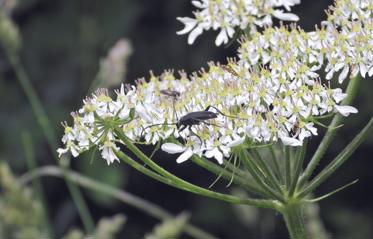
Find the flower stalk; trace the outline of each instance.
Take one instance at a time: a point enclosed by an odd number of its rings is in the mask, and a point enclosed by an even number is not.
[[[298,201],[290,201],[283,205],[280,210],[284,218],[291,239],[306,239],[308,238],[305,227],[304,213],[304,209],[305,205],[302,203]]]
[[[168,184],[177,188],[197,194],[208,197],[217,199],[235,204],[244,204],[264,208],[269,208],[273,209],[276,208],[276,202],[272,200],[267,200],[253,199],[247,198],[243,199],[230,195],[219,193],[197,186],[179,178],[161,167],[155,163],[150,159],[140,150],[122,133],[121,129],[116,128],[116,132],[118,136],[124,143],[128,148],[132,152],[142,161],[146,164],[153,170],[161,176],[153,177],[153,178]],[[137,167],[135,168],[142,171],[140,172],[145,172],[149,175],[151,174],[145,171],[145,167],[141,168]],[[135,166],[136,161],[131,162],[131,166]]]

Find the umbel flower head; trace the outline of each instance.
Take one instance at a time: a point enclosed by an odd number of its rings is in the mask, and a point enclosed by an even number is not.
[[[116,93],[116,99],[111,98],[106,89],[100,89],[91,96],[83,101],[83,107],[72,114],[74,121],[73,127],[64,123],[65,133],[62,140],[66,147],[57,150],[61,154],[71,152],[74,157],[94,146],[100,150],[103,158],[110,164],[118,159],[115,153],[119,149],[118,144],[123,144],[116,134],[118,129],[130,139],[135,142],[154,144],[160,141],[165,142],[162,146],[163,150],[170,153],[182,153],[176,161],[183,162],[194,154],[216,159],[221,164],[224,158],[229,156],[232,148],[241,145],[254,145],[270,143],[280,140],[286,145],[301,146],[304,139],[318,133],[314,125],[315,117],[335,111],[349,113],[343,107],[355,108],[348,106],[339,106],[338,103],[346,96],[341,89],[333,89],[322,85],[316,74],[293,79],[264,67],[252,67],[245,63],[246,59],[241,58],[237,61],[230,60],[227,66],[211,63],[208,70],[195,73],[188,78],[185,72],[180,72],[178,77],[171,71],[166,71],[158,77],[152,74],[148,82],[143,79],[138,80],[136,86],[124,85]],[[182,121],[183,117],[192,112],[206,111],[210,112],[215,116],[204,120],[196,119],[193,123]],[[174,139],[179,139],[181,143],[176,144]]]
[[[160,142],[163,150],[169,153],[181,153],[176,162],[183,162],[195,154],[209,158],[214,158],[220,163],[232,153],[232,147],[251,147],[280,141],[286,145],[300,146],[306,138],[317,135],[318,118],[333,113],[339,113],[345,116],[358,111],[354,107],[340,104],[347,95],[339,88],[334,89],[320,79],[319,72],[323,67],[327,72],[327,79],[333,72],[339,72],[339,81],[343,81],[351,71],[352,76],[358,73],[363,77],[372,73],[372,22],[370,18],[373,7],[371,2],[362,0],[351,8],[352,0],[345,0],[330,9],[328,20],[322,24],[322,28],[311,32],[306,32],[294,26],[289,27],[267,28],[261,33],[257,32],[248,38],[242,38],[236,59],[229,59],[227,65],[210,63],[209,68],[189,76],[182,70],[177,76],[171,69],[156,77],[151,71],[149,80],[141,79],[137,80],[136,85],[123,85],[116,92],[116,99],[111,98],[106,89],[101,89],[83,101],[83,107],[72,114],[74,121],[73,127],[64,123],[65,133],[62,140],[66,147],[58,149],[59,154],[70,152],[75,157],[92,147],[97,147],[108,164],[119,160],[115,153],[124,142],[117,136],[119,132],[134,142],[154,145]],[[344,21],[338,17],[340,11],[347,17]],[[343,57],[346,61],[338,63]]]
[[[205,31],[212,29],[220,31],[216,39],[215,44],[218,46],[222,44],[227,44],[237,30],[249,30],[245,33],[253,33],[257,32],[257,28],[267,27],[272,25],[272,17],[285,21],[297,21],[300,19],[294,13],[284,12],[284,8],[288,12],[292,6],[300,3],[300,0],[193,0],[192,4],[199,9],[193,13],[194,18],[186,17],[182,17],[176,18],[185,25],[184,29],[177,32],[177,34],[185,34],[189,33],[188,40],[188,44],[193,44],[196,38]]]

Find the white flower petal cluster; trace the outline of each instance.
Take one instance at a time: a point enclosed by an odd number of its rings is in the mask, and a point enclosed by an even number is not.
[[[148,82],[143,79],[138,80],[136,86],[124,85],[116,93],[117,97],[114,101],[105,90],[99,90],[91,97],[84,100],[84,106],[73,115],[75,125],[71,127],[64,124],[65,134],[62,139],[65,146],[57,151],[61,154],[71,152],[74,157],[94,146],[98,147],[108,164],[118,160],[115,151],[119,149],[118,143],[123,144],[116,134],[114,128],[120,128],[126,136],[135,142],[154,144],[164,142],[161,149],[169,153],[181,153],[177,160],[178,163],[184,162],[194,154],[216,159],[220,165],[225,157],[229,157],[232,148],[244,143],[253,145],[271,143],[280,140],[286,145],[301,146],[304,139],[318,134],[313,122],[313,116],[320,116],[347,106],[337,106],[346,95],[339,89],[331,89],[321,84],[316,75],[309,74],[302,68],[293,70],[297,79],[291,80],[280,72],[272,71],[264,67],[252,67],[246,63],[247,59],[242,57],[237,61],[230,60],[228,66],[210,63],[207,71],[203,70],[189,77],[182,71],[177,78],[172,71],[165,71],[159,78],[152,74]],[[199,112],[206,112],[206,109],[214,116],[203,119],[198,118]],[[197,118],[189,114],[193,112],[197,114]]]
[[[218,46],[222,44],[227,44],[230,38],[232,38],[236,30],[241,29],[253,33],[257,31],[257,28],[267,27],[272,25],[272,17],[285,21],[298,21],[299,17],[292,13],[284,12],[284,8],[288,12],[292,6],[300,3],[300,0],[193,0],[192,3],[198,10],[193,12],[194,18],[186,17],[182,17],[176,18],[186,26],[184,28],[176,33],[180,35],[189,33],[188,40],[188,44],[193,44],[196,38],[204,32],[211,29],[220,31],[214,43]]]
[[[327,71],[327,79],[331,79],[336,72],[338,72],[338,79],[341,84],[346,79],[349,73],[354,77],[359,74],[364,78],[368,75],[369,77],[373,75],[373,1],[369,0],[338,0],[336,5],[330,8],[327,21],[323,22],[323,28],[318,35],[324,35],[324,38],[318,40],[318,48],[326,53],[327,63],[325,70]]]
[[[257,33],[251,37],[251,41],[243,40],[240,52],[241,56],[246,59],[246,63],[252,65],[261,64],[275,71],[282,71],[284,75],[292,80],[296,77],[296,73],[299,69],[304,78],[313,78],[318,76],[317,72],[322,68],[326,71],[326,79],[330,80],[334,75],[341,84],[348,76],[355,77],[359,72],[362,77],[373,76],[373,2],[369,0],[361,0],[357,1],[347,0],[336,1],[336,6],[330,8],[327,21],[322,22],[322,28],[311,32],[305,32],[298,28],[292,27],[290,30],[284,27],[276,28],[268,28],[261,33]]]
[[[209,70],[203,70],[188,77],[182,70],[177,77],[171,69],[156,77],[151,71],[150,80],[138,79],[135,85],[123,85],[116,93],[116,99],[111,98],[106,90],[101,89],[85,100],[82,108],[73,113],[74,123],[71,127],[64,123],[65,133],[62,139],[65,147],[57,150],[60,155],[69,152],[75,157],[92,147],[97,147],[108,164],[119,160],[115,153],[123,143],[116,134],[118,129],[132,141],[148,144],[162,143],[161,149],[172,154],[180,153],[177,163],[186,162],[193,154],[215,159],[221,164],[224,158],[230,156],[233,147],[248,147],[280,141],[286,145],[301,146],[305,139],[317,134],[317,118],[328,114],[339,113],[344,116],[358,112],[354,107],[340,104],[347,95],[339,88],[334,89],[322,83],[318,72],[324,67],[328,76],[338,71],[340,82],[349,75],[360,73],[363,77],[372,74],[372,12],[373,6],[370,0],[362,0],[353,5],[351,0],[341,0],[334,7],[322,29],[307,33],[296,27],[267,28],[261,33],[257,32],[248,39],[242,39],[237,59],[229,59],[227,65],[209,63]],[[274,1],[287,8],[297,1]],[[194,3],[201,7],[210,1],[196,1]],[[225,0],[217,1],[221,5]],[[191,25],[188,31],[196,27]],[[348,4],[342,7],[339,3]]]

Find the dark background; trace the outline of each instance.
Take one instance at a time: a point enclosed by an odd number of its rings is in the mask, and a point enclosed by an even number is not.
[[[200,36],[193,45],[187,45],[187,36],[179,36],[174,33],[184,26],[175,19],[179,16],[190,16],[193,9],[189,0],[53,0],[23,0],[11,16],[19,27],[23,38],[23,46],[20,54],[27,71],[47,111],[58,131],[60,137],[63,133],[63,128],[58,123],[70,118],[69,113],[80,107],[90,85],[98,71],[100,58],[104,57],[108,49],[120,38],[127,38],[131,41],[134,51],[129,60],[128,69],[125,81],[130,82],[139,77],[148,76],[149,69],[159,74],[165,69],[184,69],[189,73],[206,66],[209,60],[224,62],[226,57],[235,56],[237,43],[227,48],[214,46],[214,42],[217,32],[210,31]],[[191,222],[221,238],[286,238],[287,232],[280,216],[270,211],[261,210],[252,223],[246,223],[240,220],[230,204],[204,198],[160,184],[121,163],[109,166],[99,157],[90,165],[90,155],[86,154],[72,161],[72,168],[84,174],[112,184],[160,205],[176,214],[186,210],[192,213]],[[361,179],[359,183],[320,203],[322,219],[328,231],[333,234],[333,238],[369,238],[373,237],[372,174],[373,137],[370,137],[338,172],[317,190],[316,194],[320,195],[357,178]],[[0,159],[8,161],[12,168],[19,174],[26,172],[26,166],[20,136],[21,132],[27,131],[31,133],[39,165],[56,164],[34,117],[28,101],[15,78],[13,71],[4,55],[0,49]],[[84,194],[95,220],[118,213],[124,213],[129,219],[121,233],[128,238],[141,238],[145,233],[150,231],[158,221],[145,214],[105,196],[95,194],[84,190]],[[45,177],[42,181],[48,196],[48,202],[51,214],[50,218],[58,235],[62,235],[69,228],[82,226],[63,180]],[[349,117],[321,164],[325,164],[341,150],[364,125],[372,114],[372,79],[364,79],[354,106],[359,109],[360,113]],[[174,159],[165,154],[159,153],[156,158],[178,175],[200,185],[207,186],[214,180],[213,176],[189,162],[177,166]],[[319,0],[305,1],[292,9],[300,18],[300,25],[307,30],[312,30],[314,25],[326,18],[324,11],[332,1]],[[226,188],[224,183],[219,183],[214,189],[228,193],[232,188]],[[321,137],[314,137],[309,153],[313,151]],[[325,130],[319,129],[320,135]],[[143,149],[151,151],[150,147]]]

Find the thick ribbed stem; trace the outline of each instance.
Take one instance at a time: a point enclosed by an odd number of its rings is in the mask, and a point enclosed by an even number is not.
[[[289,202],[288,204],[284,205],[281,211],[282,214],[286,223],[287,228],[291,239],[307,239],[307,236],[305,226],[303,211],[304,210],[304,206],[302,203],[298,202]]]

